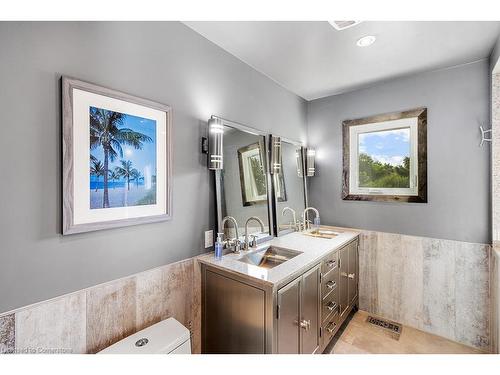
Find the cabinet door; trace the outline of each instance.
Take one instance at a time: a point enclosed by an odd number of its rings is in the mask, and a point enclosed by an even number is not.
[[[339,297],[340,315],[343,315],[347,308],[349,304],[348,289],[348,275],[349,253],[349,245],[339,250]]]
[[[319,281],[320,269],[320,264],[303,275],[301,286],[301,320],[299,324],[301,333],[301,353],[308,354],[314,353],[319,348],[319,338],[320,290],[320,285]]]
[[[347,269],[348,275],[347,279],[348,281],[348,301],[350,305],[353,302],[357,296],[358,282],[358,270],[357,272],[358,264],[358,242],[356,241],[349,245],[348,265]]]
[[[265,354],[265,295],[264,291],[213,272],[207,270],[205,275],[204,292],[205,297],[204,312],[204,352],[211,354],[230,354],[234,353],[243,354]]]
[[[277,329],[278,333],[277,342],[277,352],[283,354],[300,354],[300,334],[299,327],[300,305],[300,291],[301,277],[300,277],[278,291],[278,314]]]

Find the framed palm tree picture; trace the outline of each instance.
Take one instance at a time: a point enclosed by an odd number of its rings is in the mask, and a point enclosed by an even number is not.
[[[170,219],[172,214],[172,191],[171,186],[172,164],[171,119],[171,106],[133,96],[76,79],[63,76],[62,81],[63,117],[63,234],[68,234],[161,221]]]

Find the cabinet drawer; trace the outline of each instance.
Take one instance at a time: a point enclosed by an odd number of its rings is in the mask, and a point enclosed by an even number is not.
[[[330,316],[334,316],[331,314],[335,314],[339,312],[338,292],[337,290],[333,290],[328,296],[328,298],[326,298],[321,302],[322,306],[321,311],[322,322],[326,321]]]
[[[334,252],[336,253],[329,255],[322,263],[321,273],[326,274],[331,271],[337,268],[338,264],[338,252]]]
[[[338,330],[339,326],[339,315],[336,311],[333,314],[329,316],[327,320],[323,323],[322,328],[322,339],[323,345],[326,345],[333,337]]]
[[[339,279],[338,278],[339,273],[338,272],[338,268],[336,268],[325,274],[322,277],[321,286],[321,290],[322,300],[328,298],[329,294],[336,290],[338,286]]]

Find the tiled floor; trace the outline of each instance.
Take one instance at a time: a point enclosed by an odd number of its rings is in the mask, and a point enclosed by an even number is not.
[[[332,354],[483,354],[479,350],[457,343],[438,336],[421,331],[410,327],[404,326],[399,340],[394,340],[394,334],[384,329],[375,326],[366,322],[368,313],[363,311],[358,311],[354,315],[341,334],[331,351]]]

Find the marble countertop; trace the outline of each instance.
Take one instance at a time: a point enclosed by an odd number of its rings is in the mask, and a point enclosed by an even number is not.
[[[203,255],[197,258],[200,262],[217,268],[239,274],[259,280],[264,283],[274,286],[279,284],[288,279],[293,275],[298,275],[330,252],[339,248],[358,236],[359,232],[352,229],[322,226],[321,229],[332,230],[340,234],[334,238],[328,239],[308,236],[298,232],[288,234],[258,245],[257,249],[246,251],[242,251],[238,254],[230,253],[224,256],[219,260],[215,259],[213,252],[208,254]],[[239,259],[250,253],[257,252],[269,245],[299,251],[303,253],[273,268],[268,269],[249,264],[239,261]]]

